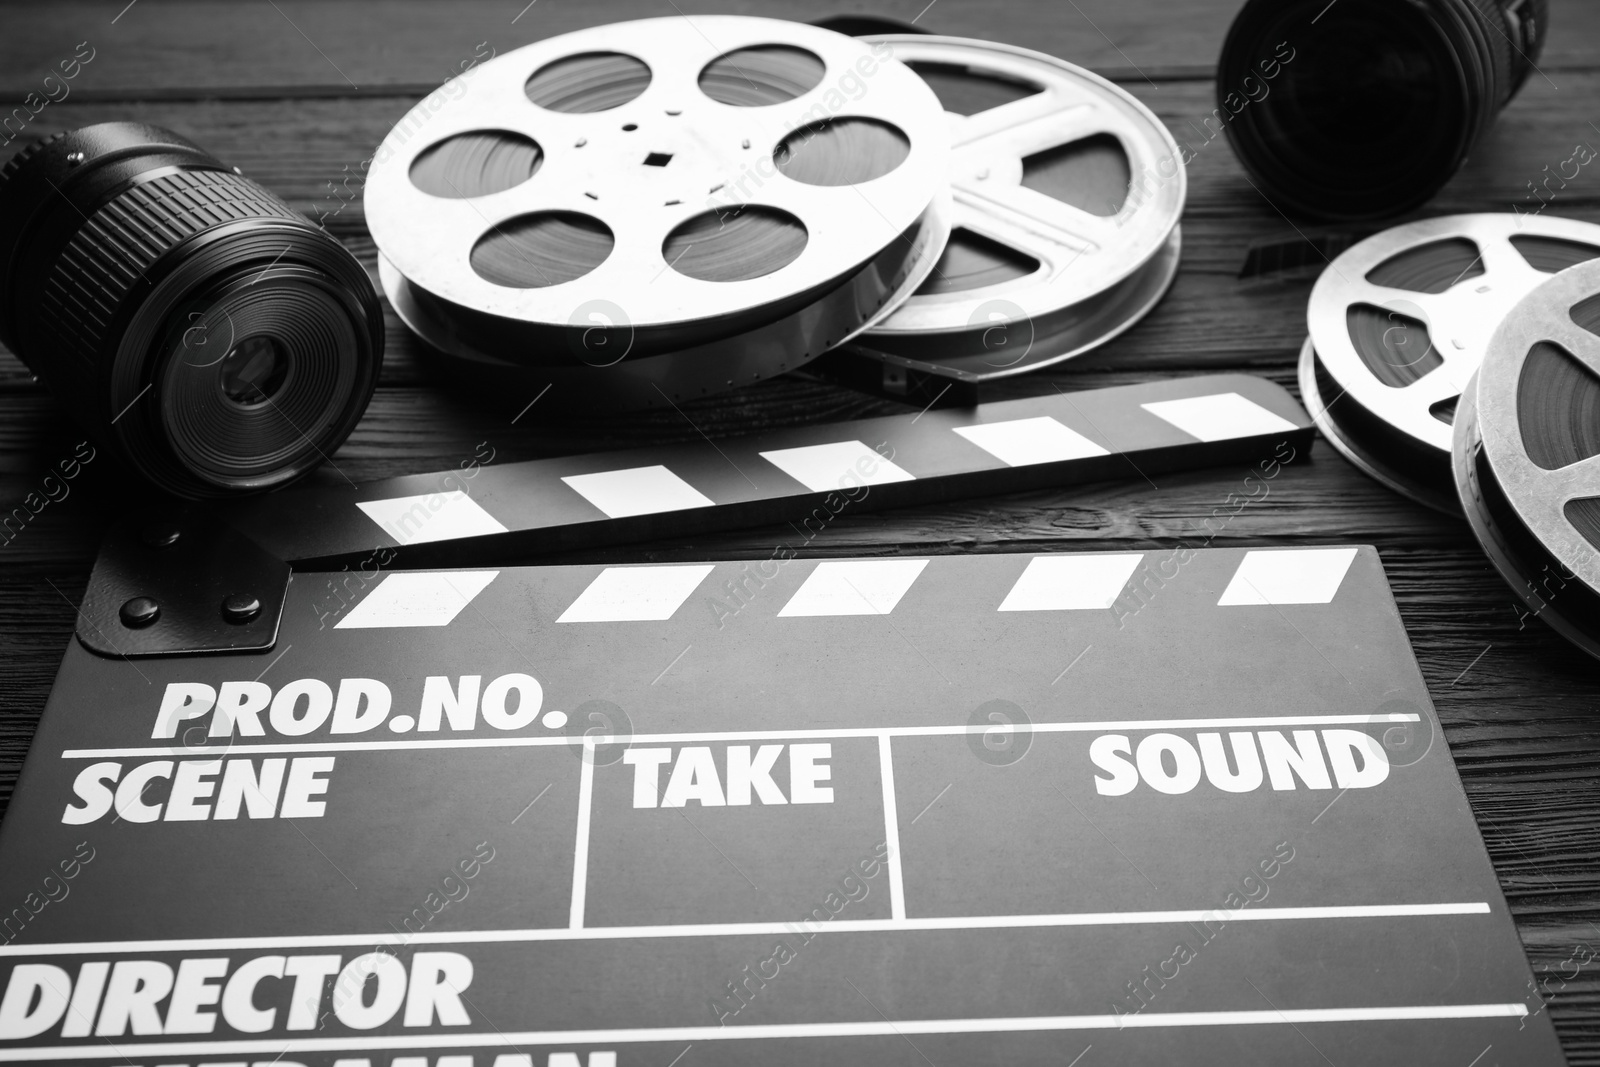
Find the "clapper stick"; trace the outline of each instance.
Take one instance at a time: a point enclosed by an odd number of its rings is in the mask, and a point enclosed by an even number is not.
[[[279,557],[318,567],[355,562],[384,547],[403,566],[448,565],[505,558],[506,554],[620,543],[786,521],[801,522],[823,507],[828,516],[1051,486],[1124,478],[1269,457],[1286,440],[1303,454],[1313,433],[1311,421],[1284,388],[1245,374],[1180,379],[933,411],[770,431],[720,440],[485,466],[470,480],[457,470],[389,479],[354,487],[303,490],[255,500],[231,509],[231,523]]]
[[[85,598],[78,635],[90,649],[110,656],[271,647],[288,571],[349,568],[368,571],[491,563],[548,551],[690,535],[765,523],[789,522],[812,530],[837,516],[990,494],[1126,478],[1227,463],[1286,462],[1309,451],[1313,422],[1282,387],[1249,375],[1204,376],[765,432],[720,440],[442,471],[349,486],[284,492],[213,510],[132,518],[109,537]],[[137,596],[158,600],[161,616],[144,626],[129,626],[121,611]],[[223,619],[217,605],[247,587],[259,610],[248,618]]]

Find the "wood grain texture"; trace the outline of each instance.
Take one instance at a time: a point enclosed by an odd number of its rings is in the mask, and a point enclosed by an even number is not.
[[[251,93],[267,88],[336,95],[438,83],[483,40],[501,52],[541,38],[607,22],[674,14],[673,7],[649,0],[613,0],[599,5],[559,0],[472,0],[447,4],[412,0],[358,6],[285,0],[273,5],[142,1],[113,25],[119,3],[63,3],[46,9],[16,7],[5,12],[9,32],[0,44],[0,93],[12,98],[30,89],[83,39],[99,49],[81,88],[84,92]],[[1010,2],[999,19],[992,6],[967,0],[882,0],[870,12],[943,34],[1020,42],[1006,27],[1028,25],[1025,44],[1119,76],[1207,77],[1238,0],[1202,0],[1170,5],[1156,21],[1145,6],[1112,0],[1077,0],[1076,7],[1050,0]],[[704,0],[682,10],[697,14],[746,14],[814,19],[833,14],[862,12],[865,6],[851,0],[815,0],[802,8],[772,0]]]
[[[1378,547],[1488,848],[1572,1063],[1600,1063],[1600,973],[1567,963],[1579,945],[1600,949],[1600,669],[1534,619],[1525,619],[1463,525],[1409,503],[1366,479],[1320,442],[1308,462],[1285,467],[1263,498],[1222,521],[1246,471],[1220,469],[871,515],[844,514],[803,546],[791,527],[768,528],[551,558],[563,562],[767,557],[780,542],[814,555],[938,553],[1213,545],[1372,543]],[[554,32],[672,10],[643,0],[506,2],[236,3],[114,0],[0,7],[0,100],[18,101],[82,39],[97,49],[67,100],[46,107],[0,157],[43,135],[106,118],[136,118],[175,127],[325,222],[371,268],[375,260],[358,201],[345,184],[396,119],[484,40],[501,52]],[[1316,232],[1283,216],[1251,186],[1221,138],[1204,133],[1214,94],[1209,71],[1238,0],[1011,0],[1002,6],[961,0],[878,0],[872,10],[944,32],[1013,41],[1052,52],[1113,76],[1147,103],[1193,151],[1182,270],[1170,294],[1144,323],[1100,351],[1044,373],[984,388],[986,400],[1123,383],[1172,374],[1244,369],[1291,386],[1312,272],[1241,281],[1238,273],[1250,248]],[[549,403],[511,422],[524,401],[493,405],[434,386],[393,314],[382,386],[361,425],[318,478],[359,480],[453,465],[487,440],[501,461],[711,436],[903,409],[796,375],[670,412],[570,423]],[[0,811],[10,791],[66,643],[101,532],[111,516],[141,500],[141,490],[108,456],[100,456],[0,552]],[[1553,0],[1553,35],[1540,69],[1425,214],[1532,207],[1528,185],[1582,143],[1600,142],[1592,104],[1600,95],[1600,3]],[[14,358],[0,350],[0,509],[20,501],[82,437]],[[1547,212],[1600,222],[1600,170],[1590,166],[1557,195]],[[774,14],[794,9],[761,0],[731,0],[694,9]],[[856,0],[823,0],[805,14],[858,10]]]
[[[0,6],[8,31],[0,41],[0,99],[20,99],[86,40],[97,50],[77,90],[100,95],[155,94],[180,96],[285,94],[337,96],[436,85],[484,40],[501,52],[542,38],[603,23],[677,13],[655,0],[607,0],[603,3],[575,3],[570,0],[483,0],[314,3],[302,0],[242,5],[229,0],[142,0],[124,12],[125,0],[74,0],[41,6],[19,2]],[[1208,79],[1240,0],[1192,0],[1167,4],[1118,0],[1007,0],[1003,7],[971,0],[880,0],[868,6],[856,0],[813,0],[802,7],[776,0],[704,0],[679,9],[690,14],[742,14],[813,19],[870,12],[940,34],[1004,41],[1048,52],[1116,78],[1155,82],[1173,79]],[[1593,43],[1600,34],[1600,8],[1586,0],[1554,0],[1552,26],[1539,67],[1548,75],[1594,66]]]

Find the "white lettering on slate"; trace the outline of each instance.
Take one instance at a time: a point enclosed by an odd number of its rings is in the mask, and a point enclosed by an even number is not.
[[[1096,793],[1106,796],[1123,796],[1135,790],[1141,781],[1155,791],[1171,795],[1187,794],[1204,779],[1219,790],[1236,793],[1252,792],[1269,783],[1273,790],[1371,788],[1387,780],[1390,764],[1382,743],[1363,731],[1330,728],[1319,730],[1292,730],[1292,739],[1280,731],[1229,732],[1226,747],[1220,732],[1201,732],[1192,740],[1171,732],[1149,733],[1134,747],[1126,734],[1107,734],[1096,738],[1089,747],[1090,759],[1103,774],[1094,776]]]
[[[192,744],[199,733],[210,738],[281,736],[302,737],[324,730],[330,736],[364,734],[387,722],[393,732],[435,732],[446,726],[453,731],[472,731],[480,724],[501,731],[519,730],[534,724],[543,704],[543,689],[538,679],[523,673],[509,673],[485,681],[481,675],[461,675],[454,683],[446,676],[426,677],[416,715],[389,716],[395,702],[387,684],[372,678],[344,678],[335,685],[313,678],[290,681],[276,690],[261,681],[226,681],[215,687],[205,683],[168,683],[163,695],[151,734],[152,739],[182,738]],[[210,717],[204,726],[197,721]]]
[[[711,746],[683,746],[676,755],[667,747],[635,747],[624,753],[624,763],[634,768],[632,803],[633,808],[679,808],[695,802],[703,806],[749,806],[755,801],[765,805],[833,803],[833,788],[817,784],[831,779],[831,743],[792,744],[739,745],[726,746],[723,762],[725,774],[721,775]],[[789,794],[786,798],[771,773],[786,746],[788,750]],[[672,765],[663,791],[662,769]]]
[[[154,760],[136,764],[124,774],[122,762],[96,762],[84,768],[74,781],[75,802],[65,808],[61,822],[71,825],[91,824],[113,811],[124,822],[231,820],[242,814],[251,819],[292,818],[319,818],[325,814],[326,802],[318,798],[326,794],[336,757],[266,758],[258,762],[247,759]],[[170,782],[165,801],[157,799],[160,782]]]
[[[188,958],[172,961],[150,959],[92,960],[79,965],[76,977],[59,965],[24,962],[13,967],[0,1007],[0,1041],[33,1038],[59,1026],[63,1038],[212,1034],[220,1018],[233,1032],[250,1033],[315,1030],[329,1012],[351,1030],[374,1030],[399,1016],[404,1027],[463,1026],[472,1022],[461,995],[473,980],[474,968],[468,956],[453,952],[414,952],[408,967],[391,953],[374,950],[345,962],[340,955],[267,955],[247,959],[230,971],[228,957]],[[258,987],[281,988],[290,987],[288,1011],[256,1007]]]

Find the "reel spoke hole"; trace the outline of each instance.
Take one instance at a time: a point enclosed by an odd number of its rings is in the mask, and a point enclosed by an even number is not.
[[[1347,321],[1351,343],[1373,376],[1382,383],[1394,388],[1405,388],[1438,368],[1445,361],[1434,348],[1427,326],[1420,320],[1395,311],[1366,304],[1354,304],[1348,310]]]
[[[929,85],[947,112],[968,116],[1035,95],[1043,91],[1043,86],[1022,79],[1006,77],[996,72],[982,71],[958,64],[913,60],[907,64]]]
[[[645,63],[632,56],[616,52],[588,52],[558,59],[539,68],[525,83],[525,93],[531,102],[548,110],[566,113],[591,113],[610,110],[628,103],[642,94],[651,82],[651,70]]]
[[[424,193],[442,198],[461,199],[490,195],[515,187],[532,177],[543,161],[542,148],[530,138],[506,131],[492,130],[459,134],[426,148],[413,162],[409,174],[412,183]]]
[[[1454,237],[1426,243],[1405,250],[1385,260],[1367,273],[1366,279],[1374,284],[1403,290],[1433,294],[1442,293],[1460,282],[1483,275],[1485,271],[1481,253],[1476,243],[1464,237]]]
[[[1600,336],[1600,294],[1579,302],[1570,309],[1569,316],[1574,324],[1596,336]]]
[[[1101,218],[1113,216],[1120,212],[1127,198],[1131,180],[1131,171],[1126,151],[1119,140],[1111,134],[1098,134],[1024,157],[1022,185]]]
[[[1600,497],[1589,497],[1570,500],[1564,505],[1563,512],[1568,522],[1593,546],[1600,549]]]
[[[825,120],[807,125],[787,135],[772,154],[779,171],[792,180],[808,185],[830,187],[865,183],[889,174],[902,164],[910,153],[910,144],[903,132],[888,123],[873,119],[850,117]]]
[[[719,56],[704,67],[698,78],[699,87],[705,95],[720,103],[741,107],[769,106],[797,98],[820,84],[826,68],[822,60],[809,50],[787,45],[764,45],[738,49]],[[858,78],[860,94],[865,92],[865,83]]]
[[[665,260],[679,273],[702,281],[721,282],[743,281],[764,276],[785,267],[799,257],[808,242],[808,233],[802,221],[789,213],[767,206],[737,205],[702,213],[680,224],[668,236],[662,250]]]
[[[561,284],[589,273],[608,257],[615,243],[611,230],[596,218],[574,212],[550,211],[516,217],[494,228],[480,238],[470,254],[471,267],[481,277],[494,284],[521,289],[539,288]]]
[[[1600,379],[1560,346],[1541,341],[1530,348],[1518,381],[1516,401],[1523,445],[1529,459],[1544,470],[1556,470],[1600,454]]]
[[[1516,235],[1509,238],[1510,242],[1519,254],[1535,269],[1549,273],[1555,273],[1574,265],[1600,256],[1600,248],[1580,242],[1551,237],[1528,235]]]
[[[1041,267],[1039,261],[1025,253],[964,228],[954,229],[932,273],[918,290],[916,296],[971,290],[1031,275]]]

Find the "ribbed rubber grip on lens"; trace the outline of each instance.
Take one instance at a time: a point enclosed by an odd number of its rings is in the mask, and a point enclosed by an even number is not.
[[[1493,70],[1494,98],[1488,101],[1484,123],[1490,122],[1509,99],[1514,89],[1513,66],[1514,55],[1501,5],[1497,0],[1468,0],[1470,6],[1479,17],[1479,23],[1488,51],[1487,57]]]
[[[0,188],[31,158],[36,155],[51,143],[66,136],[66,132],[60,132],[40,141],[35,142],[24,147],[9,159],[4,166],[0,168]]]
[[[71,239],[51,266],[40,296],[40,334],[54,337],[64,356],[87,361],[100,351],[109,324],[131,288],[163,254],[190,236],[219,224],[255,218],[280,218],[305,226],[305,220],[270,192],[244,178],[222,170],[175,171],[131,187],[102,206]]]

